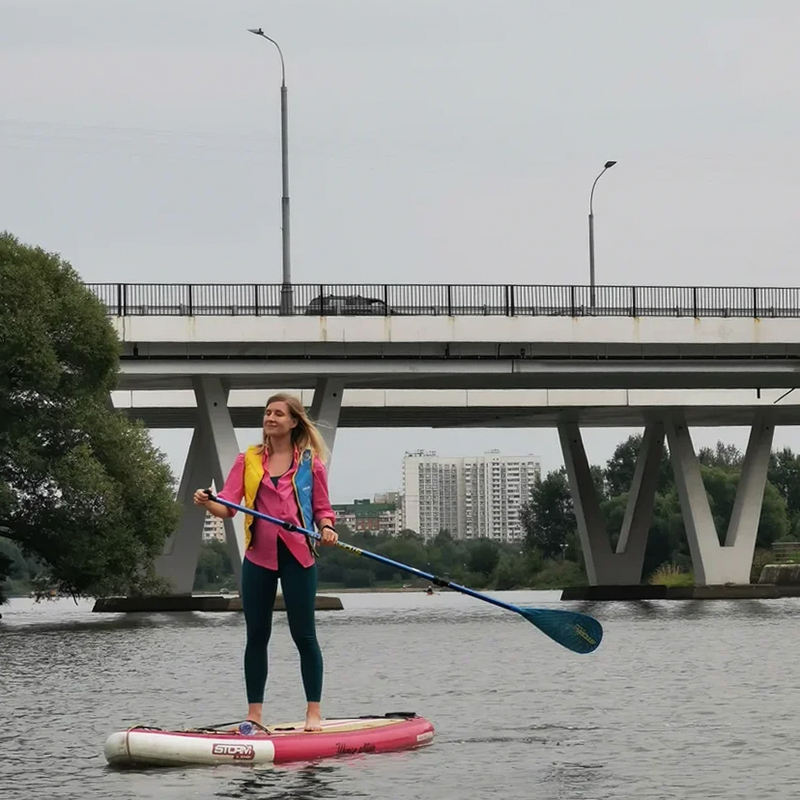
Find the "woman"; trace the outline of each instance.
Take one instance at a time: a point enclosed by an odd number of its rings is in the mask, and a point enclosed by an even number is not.
[[[320,705],[323,671],[322,655],[316,638],[314,614],[317,579],[314,550],[308,537],[246,514],[245,519],[245,553],[242,567],[241,594],[247,633],[244,664],[249,720],[262,725],[263,700],[268,670],[267,655],[277,583],[280,577],[291,635],[300,653],[301,671],[307,702],[305,731],[321,731]],[[289,395],[279,394],[269,398],[263,418],[263,441],[238,456],[218,497],[306,528],[316,524],[324,545],[334,545],[339,537],[333,527],[335,516],[330,504],[324,458],[327,453],[322,436],[307,416],[301,401]],[[212,515],[222,518],[233,516],[237,511],[208,499],[205,489],[194,493],[194,504],[205,507]]]

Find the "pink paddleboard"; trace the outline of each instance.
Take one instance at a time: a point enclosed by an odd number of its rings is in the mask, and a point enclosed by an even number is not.
[[[258,764],[313,760],[344,755],[382,753],[416,748],[430,744],[434,736],[434,727],[429,721],[414,714],[403,713],[382,716],[324,720],[322,732],[303,732],[303,723],[277,724],[269,727],[269,733],[259,732],[250,736],[226,730],[193,729],[170,731],[145,727],[136,727],[114,733],[106,741],[104,752],[108,763],[114,766],[165,766],[199,764]]]

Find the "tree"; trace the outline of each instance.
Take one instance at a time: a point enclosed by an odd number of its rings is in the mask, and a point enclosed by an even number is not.
[[[154,448],[145,429],[108,407],[109,392],[116,386],[120,344],[100,302],[85,288],[71,267],[56,255],[26,246],[7,233],[0,235],[0,502],[0,534],[19,545],[26,555],[35,555],[46,565],[52,586],[63,592],[88,595],[131,594],[161,588],[152,564],[179,517],[174,497],[174,480],[163,455]]]
[[[466,567],[471,572],[480,574],[487,578],[490,576],[497,566],[500,559],[500,553],[498,545],[496,541],[489,539],[479,539],[470,543]]]
[[[606,491],[609,499],[629,492],[631,488],[638,458],[643,440],[641,433],[630,436],[616,447],[612,456],[607,462],[604,472]],[[658,492],[665,493],[673,482],[671,467],[666,451],[662,446],[661,460],[659,469]]]
[[[562,555],[562,545],[566,545],[568,535],[578,529],[565,468],[549,472],[544,481],[538,475],[534,482],[529,501],[521,506],[520,517],[525,533],[525,544],[528,549],[539,549],[545,558],[556,558]]]
[[[227,547],[224,543],[215,538],[201,546],[195,574],[194,588],[200,591],[218,590],[224,584],[235,585],[234,574]]]
[[[714,449],[706,447],[699,450],[698,455],[698,460],[703,466],[719,468],[728,471],[737,471],[741,470],[743,459],[743,454],[735,445],[722,443],[722,441],[718,441]]]
[[[800,538],[800,475],[800,456],[794,454],[790,448],[786,447],[779,451],[775,451],[771,453],[768,471],[768,480],[778,491],[785,500],[788,517],[789,533],[795,538]]]

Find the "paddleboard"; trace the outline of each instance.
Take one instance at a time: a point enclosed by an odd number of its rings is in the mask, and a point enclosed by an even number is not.
[[[138,726],[112,733],[105,743],[104,754],[109,764],[116,767],[170,766],[200,764],[211,765],[225,764],[248,765],[314,760],[345,755],[380,753],[411,749],[431,744],[434,736],[434,727],[428,720],[409,712],[395,712],[386,715],[323,720],[321,732],[304,732],[304,722],[270,725],[268,731],[245,735],[226,725],[225,729],[202,728],[175,730]]]

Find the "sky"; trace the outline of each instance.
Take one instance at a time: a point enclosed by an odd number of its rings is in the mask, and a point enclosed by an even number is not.
[[[246,30],[261,27],[281,44],[287,69],[293,281],[307,282],[587,283],[587,221],[589,189],[605,160],[619,161],[599,182],[594,199],[597,282],[650,285],[797,285],[800,152],[800,4],[793,0],[680,0],[667,4],[638,0],[394,0],[185,0],[122,2],[111,0],[0,0],[0,228],[64,256],[86,281],[278,282],[281,276],[279,62],[276,48]],[[423,448],[462,456],[496,448],[507,454],[538,454],[546,471],[563,463],[555,430],[461,431],[343,429],[337,436],[330,488],[337,503],[400,488],[403,451]],[[590,459],[604,462],[628,430],[585,431]],[[189,441],[189,432],[155,432],[154,438],[179,473]],[[698,446],[722,438],[744,446],[747,430],[696,430]],[[780,428],[775,442],[800,448],[800,435]],[[258,432],[240,434],[243,445]]]

